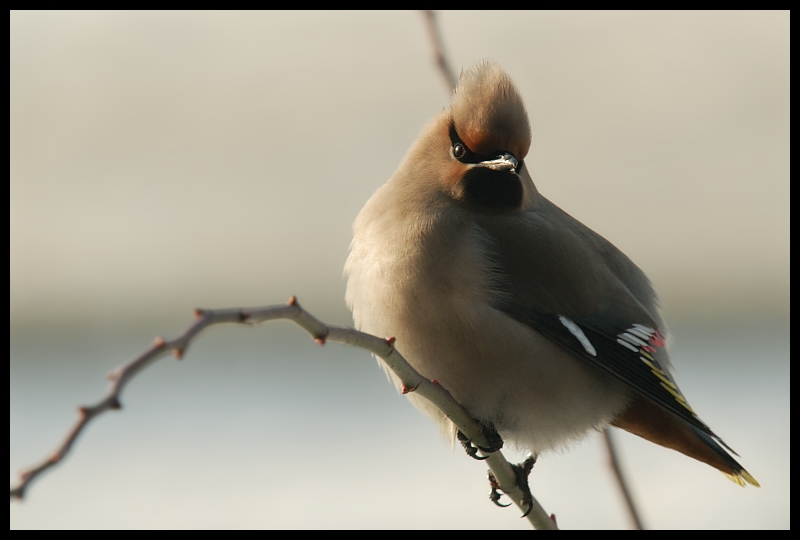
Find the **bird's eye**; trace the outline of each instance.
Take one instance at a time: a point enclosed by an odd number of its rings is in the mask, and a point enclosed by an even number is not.
[[[466,150],[465,148],[462,144],[458,143],[453,146],[453,154],[457,159],[461,159],[462,158],[466,155]]]

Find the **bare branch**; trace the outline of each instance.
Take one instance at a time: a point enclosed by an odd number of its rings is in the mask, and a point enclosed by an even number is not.
[[[486,437],[480,423],[469,415],[450,393],[437,382],[426,379],[415,370],[394,347],[395,338],[381,338],[346,327],[326,325],[301,307],[294,296],[287,304],[253,308],[236,308],[220,310],[195,310],[196,318],[181,334],[169,341],[158,337],[148,349],[128,363],[114,370],[109,376],[111,384],[105,397],[95,405],[80,407],[78,419],[56,451],[39,464],[22,472],[19,484],[9,490],[11,499],[22,499],[30,483],[41,474],[58,463],[69,452],[78,436],[91,420],[108,410],[121,408],[119,397],[126,384],[137,374],[160,358],[171,353],[178,358],[182,357],[192,340],[209,326],[222,323],[254,324],[279,319],[290,320],[305,330],[322,346],[327,342],[336,342],[366,350],[382,358],[402,382],[404,392],[417,392],[437,406],[453,423],[463,433],[478,446],[490,447],[491,443]],[[517,486],[515,473],[500,451],[488,455],[486,462],[495,476],[501,489],[523,510],[522,493]],[[533,507],[528,518],[535,527],[541,529],[554,529],[555,524],[534,498]]]
[[[457,83],[457,79],[449,64],[445,54],[440,34],[436,20],[436,14],[431,10],[422,10],[421,13],[423,17],[431,49],[434,56],[434,61],[450,93],[455,89]]]
[[[613,471],[627,508],[632,525],[635,530],[644,530],[645,528],[638,511],[626,479],[623,473],[614,441],[610,428],[607,427],[603,429],[604,440],[608,452],[609,464]]]

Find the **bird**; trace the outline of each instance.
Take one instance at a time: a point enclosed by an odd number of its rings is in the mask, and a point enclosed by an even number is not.
[[[440,382],[471,415],[512,445],[537,455],[548,450],[563,449],[594,431],[611,425],[712,466],[740,485],[759,483],[736,461],[737,454],[699,418],[675,382],[669,355],[669,335],[655,289],[642,270],[610,242],[559,208],[537,190],[525,160],[531,146],[531,128],[520,92],[504,69],[493,61],[483,61],[461,73],[451,104],[426,125],[390,179],[368,200],[353,224],[353,237],[345,267],[347,305],[359,330],[378,336],[395,336],[394,346],[422,376]],[[453,427],[437,408],[411,393],[410,400],[448,431]]]

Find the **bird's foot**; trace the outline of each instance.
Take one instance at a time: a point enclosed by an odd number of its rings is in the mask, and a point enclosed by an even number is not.
[[[499,501],[503,494],[499,491],[500,487],[493,473],[490,470],[488,473],[488,477],[491,489],[489,497],[492,502],[497,506],[502,507],[507,507],[511,505],[511,503],[505,504],[501,504]]]
[[[484,436],[490,444],[488,447],[476,445],[465,435],[459,430],[457,433],[457,438],[464,448],[467,454],[474,459],[479,460],[485,460],[489,456],[482,456],[478,455],[478,450],[488,453],[496,452],[501,449],[503,445],[503,441],[499,434],[494,428],[482,424],[482,429]]]
[[[533,499],[528,480],[531,472],[536,461],[536,457],[531,455],[523,462],[517,465],[511,465],[516,475],[517,481],[517,485],[522,492],[522,504],[526,509],[521,517],[527,517],[533,509]]]
[[[533,508],[533,499],[528,480],[529,476],[536,461],[536,457],[531,455],[522,463],[516,465],[512,464],[511,466],[514,471],[516,478],[516,484],[522,493],[521,503],[525,511],[521,517],[527,517]],[[502,504],[499,502],[502,495],[500,486],[492,472],[490,470],[488,474],[491,491],[489,496],[491,501],[496,505],[502,507],[510,506],[510,504]]]

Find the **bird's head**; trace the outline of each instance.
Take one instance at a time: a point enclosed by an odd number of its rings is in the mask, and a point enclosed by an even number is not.
[[[390,183],[393,187],[392,203],[410,208],[443,208],[454,202],[463,208],[484,213],[512,213],[521,211],[537,192],[523,163],[531,142],[531,134],[527,114],[521,96],[508,75],[499,65],[491,62],[483,62],[462,73],[450,108],[443,111],[428,125],[412,147]],[[402,200],[408,200],[410,206],[403,206]]]
[[[492,211],[512,211],[520,208],[524,198],[523,183],[520,176],[531,141],[531,133],[527,114],[521,96],[508,75],[499,65],[489,62],[484,62],[463,72],[458,83],[447,121],[448,158],[450,162],[445,180],[450,186],[453,198],[475,210]]]

